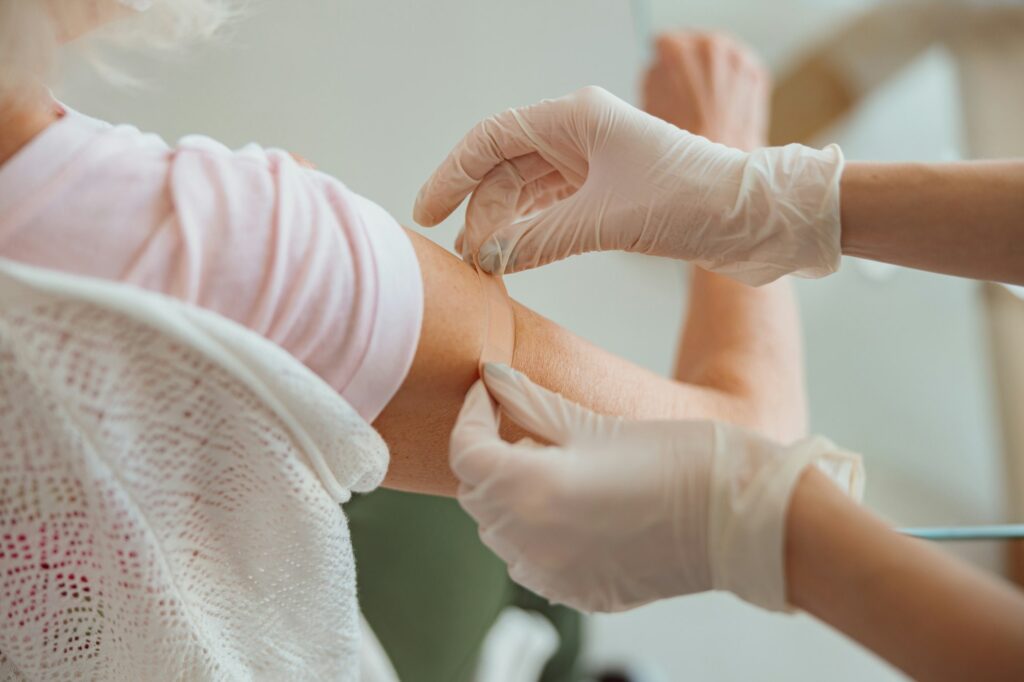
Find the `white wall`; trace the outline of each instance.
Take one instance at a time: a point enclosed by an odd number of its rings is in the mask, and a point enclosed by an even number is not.
[[[172,138],[201,131],[236,146],[253,140],[301,153],[381,204],[408,226],[417,187],[460,135],[482,115],[596,82],[629,99],[640,56],[626,0],[519,0],[507,3],[472,0],[302,1],[267,0],[256,16],[238,27],[234,46],[208,49],[184,63],[138,63],[135,68],[150,75],[150,89],[119,94],[91,79],[77,77],[60,91],[72,106],[113,121],[129,121]],[[799,292],[804,309],[814,428],[865,454],[869,465],[868,502],[895,520],[906,523],[996,521],[1000,513],[989,392],[974,286],[966,282],[900,271],[879,282],[849,263],[839,275],[823,282],[800,282]],[[660,604],[625,615],[594,619],[589,656],[594,660],[646,659],[670,679],[745,680],[749,679],[840,680],[891,679],[895,674],[864,652],[806,618],[785,618],[759,613],[727,597],[712,595]],[[653,369],[667,371],[682,311],[682,266],[612,253],[577,259],[509,279],[510,290],[521,300],[587,338]],[[958,142],[950,75],[941,55],[933,55],[837,134],[852,157],[941,158],[955,152]],[[654,1],[648,4],[649,27],[681,24],[728,27],[766,52],[773,63],[784,63],[801,44],[863,3],[853,0]],[[449,247],[460,224],[457,217],[427,235]],[[992,548],[973,549],[975,559],[993,566]]]

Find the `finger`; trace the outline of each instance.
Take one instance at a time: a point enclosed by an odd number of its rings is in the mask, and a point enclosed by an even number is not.
[[[552,166],[533,161],[521,165],[518,161],[504,162],[488,173],[475,190],[466,211],[466,224],[462,242],[456,248],[463,258],[480,266],[486,272],[499,275],[509,271],[509,263],[514,254],[513,250],[523,238],[527,238],[526,251],[541,247],[553,238],[562,246],[560,252],[537,254],[544,257],[531,260],[523,260],[518,269],[523,269],[569,256],[576,241],[571,239],[565,240],[567,230],[572,236],[571,224],[564,222],[571,213],[566,206],[547,217],[530,215],[553,207],[559,202],[572,196],[579,187]],[[549,230],[553,233],[547,235],[543,230]]]
[[[528,431],[557,445],[564,445],[578,437],[591,436],[601,431],[604,418],[555,393],[535,384],[522,374],[505,365],[487,363],[484,369],[484,380],[488,389],[504,410],[509,418]]]
[[[529,155],[537,158],[522,157],[511,162],[516,168],[525,183],[520,190],[516,213],[521,216],[526,215],[531,211],[539,210],[548,206],[553,202],[549,199],[557,195],[561,198],[568,196],[576,190],[579,185],[572,183],[554,166],[538,155]],[[539,206],[538,202],[545,202]]]
[[[755,56],[743,62],[742,71],[746,73],[749,80],[757,84],[760,89],[770,88],[773,78],[769,68]]]
[[[725,32],[720,32],[714,34],[722,49],[731,53],[735,58],[739,64],[746,64],[761,65],[761,59],[756,50],[735,35]]]
[[[677,31],[669,31],[659,34],[655,40],[655,53],[657,60],[665,62],[671,62],[678,58],[681,48],[687,45],[693,38],[696,34],[694,32],[685,30],[679,30]]]
[[[529,137],[524,131],[514,110],[510,110],[486,119],[472,128],[428,179],[419,192],[414,207],[414,221],[426,227],[437,225],[455,210],[493,168],[504,161],[536,151]]]
[[[488,173],[472,194],[466,212],[466,223],[460,252],[467,261],[479,263],[482,269],[493,274],[502,274],[502,269],[497,262],[491,262],[485,267],[482,258],[477,260],[477,254],[481,245],[499,231],[509,226],[519,217],[518,208],[520,193],[526,182],[511,162],[502,162]]]
[[[557,202],[567,198],[576,192],[577,188],[571,185],[558,173],[552,173],[526,185],[520,192],[517,208],[518,215],[525,216],[545,209]]]
[[[488,465],[486,474],[478,485],[461,480],[456,494],[461,507],[478,523],[482,537],[490,535],[510,541],[514,540],[518,534],[517,518],[522,505],[535,506],[550,503],[547,499],[537,499],[548,488],[540,484],[551,476],[552,448],[540,445],[528,439],[523,439],[514,444],[505,444],[506,454],[495,457]],[[487,544],[497,551],[497,547],[489,542]]]
[[[538,222],[522,221],[524,216],[530,216],[572,196],[578,189],[566,181],[561,174],[553,170],[548,174],[524,184],[524,179],[511,163],[503,163],[490,172],[472,195],[467,211],[464,232],[456,243],[456,249],[466,261],[477,264],[485,271],[492,274],[504,274],[514,249],[524,233],[536,230],[562,231],[569,227],[560,222],[562,216]],[[545,239],[541,233],[530,234],[529,245]],[[489,247],[482,252],[485,243]],[[549,259],[558,260],[558,256]]]
[[[669,66],[669,76],[678,92],[685,93],[691,112],[689,116],[688,127],[695,128],[701,127],[707,117],[705,111],[708,106],[707,93],[712,91],[715,83],[711,73],[710,56],[703,41],[696,37],[677,48],[678,52],[677,62]]]
[[[481,268],[488,272],[500,272],[507,274],[535,268],[575,255],[592,251],[617,248],[619,244],[613,243],[602,244],[597,241],[603,235],[600,230],[591,228],[601,223],[602,205],[585,206],[587,217],[581,217],[581,200],[579,191],[573,191],[565,198],[534,214],[516,220],[505,227],[494,230],[489,238],[480,245],[477,256]],[[604,232],[604,239],[610,239],[609,232]]]
[[[509,162],[516,170],[522,179],[524,183],[528,184],[558,171],[552,164],[539,153],[534,152],[526,155],[510,159]]]
[[[496,231],[508,225],[521,215],[522,194],[528,188],[549,178],[560,178],[558,171],[539,154],[534,153],[501,162],[486,175],[473,192],[467,209],[466,222],[456,241],[455,249],[467,262],[476,263],[476,253],[480,245]],[[498,273],[501,271],[489,267],[488,272]]]
[[[501,459],[508,456],[511,446],[500,438],[498,411],[482,381],[478,381],[469,390],[452,431],[450,441],[450,463],[453,473],[465,484],[475,486],[481,483],[500,466]]]
[[[667,80],[666,75],[677,68],[676,62],[670,62],[664,58],[659,58],[651,64],[644,74],[642,85],[645,96],[648,97],[658,94],[662,91]]]

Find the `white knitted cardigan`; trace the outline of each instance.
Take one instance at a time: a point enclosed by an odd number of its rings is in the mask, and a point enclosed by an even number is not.
[[[284,351],[254,333],[209,312],[132,287],[50,272],[0,260],[0,679],[65,680],[358,679],[360,621],[355,588],[355,568],[346,520],[340,506],[355,491],[368,491],[380,484],[388,463],[387,449],[377,433],[332,389]]]

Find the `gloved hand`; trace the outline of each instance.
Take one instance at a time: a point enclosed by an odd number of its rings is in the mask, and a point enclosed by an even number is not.
[[[862,469],[859,457],[839,450],[822,438],[811,438],[785,448],[740,428],[712,422],[633,422],[597,415],[538,386],[504,365],[486,365],[483,380],[471,388],[451,438],[450,465],[461,481],[459,501],[478,523],[482,540],[507,563],[512,579],[549,599],[586,611],[620,611],[660,599],[714,589],[729,590],[757,605],[778,611],[787,608],[784,566],[784,528],[789,496],[804,467],[816,463],[850,494],[860,498]],[[486,389],[515,423],[553,444],[547,447],[526,439],[510,445],[498,436],[498,412]]]
[[[622,250],[686,260],[749,284],[764,284],[788,273],[816,278],[837,270],[840,257],[839,181],[844,161],[838,145],[819,150],[797,145],[746,152],[710,142],[642,112],[597,87],[587,87],[568,96],[499,114],[476,125],[422,187],[413,214],[419,224],[432,227],[444,219],[472,192],[460,251],[466,260],[476,260],[485,272],[518,272],[587,251]]]

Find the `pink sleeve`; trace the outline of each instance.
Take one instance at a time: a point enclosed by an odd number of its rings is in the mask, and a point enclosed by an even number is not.
[[[376,204],[355,194],[332,177],[301,167],[285,152],[255,148],[232,152],[205,138],[186,138],[173,154],[169,188],[173,208],[167,243],[178,251],[177,272],[169,273],[171,294],[229,316],[276,342],[324,378],[369,422],[375,419],[397,391],[408,372],[417,346],[423,311],[423,294],[419,266],[409,238],[393,218]]]

